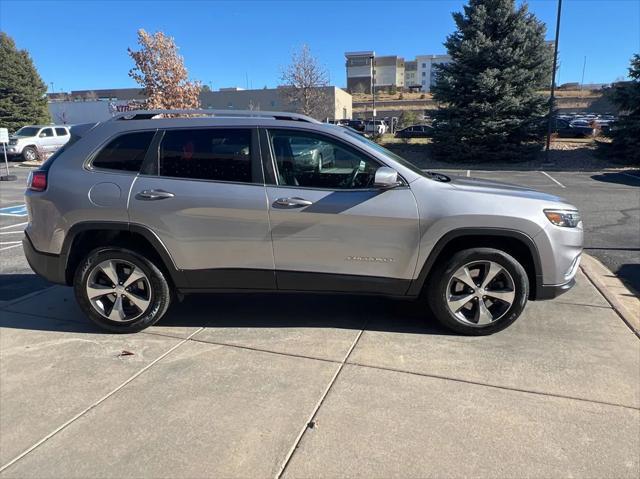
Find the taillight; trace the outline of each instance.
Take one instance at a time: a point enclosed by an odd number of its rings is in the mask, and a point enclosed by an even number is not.
[[[47,189],[47,173],[44,171],[32,171],[29,177],[28,184],[28,188],[32,191],[41,192]]]

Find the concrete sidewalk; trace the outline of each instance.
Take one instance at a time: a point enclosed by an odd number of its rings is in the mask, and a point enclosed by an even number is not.
[[[581,272],[575,289],[554,301],[529,304],[523,317],[505,331],[489,337],[470,338],[451,335],[425,319],[419,304],[379,298],[299,295],[227,295],[193,297],[174,307],[160,325],[135,335],[112,335],[99,332],[79,312],[70,289],[56,286],[0,309],[0,465],[2,478],[86,477],[461,477],[637,477],[640,473],[640,342]]]

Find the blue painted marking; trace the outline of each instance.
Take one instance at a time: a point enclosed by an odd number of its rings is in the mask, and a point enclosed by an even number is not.
[[[22,204],[23,205],[19,205],[8,207],[0,208],[0,215],[20,217],[24,217],[28,215],[26,205]]]

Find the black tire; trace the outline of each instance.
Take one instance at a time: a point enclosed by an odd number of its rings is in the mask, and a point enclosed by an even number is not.
[[[22,154],[22,159],[25,161],[34,161],[38,159],[39,157],[37,149],[31,146],[28,146],[23,149]],[[32,153],[33,157],[34,158],[29,158],[29,157]]]
[[[430,309],[438,321],[447,328],[461,334],[474,336],[487,335],[503,330],[514,322],[521,314],[526,304],[529,293],[529,282],[526,272],[520,263],[510,255],[500,250],[489,248],[472,248],[457,252],[451,258],[440,263],[430,276],[426,294]],[[507,271],[513,281],[513,290],[515,294],[512,304],[500,316],[491,323],[481,326],[461,321],[450,309],[447,302],[451,278],[457,270],[470,263],[488,261],[496,263]],[[498,303],[499,307],[503,303]]]
[[[131,333],[138,332],[158,322],[166,312],[171,302],[171,295],[168,283],[160,269],[145,257],[133,251],[121,248],[101,248],[91,251],[77,269],[74,276],[74,291],[77,302],[89,319],[102,328],[111,332],[120,333]],[[141,314],[133,319],[122,322],[111,320],[104,316],[92,305],[87,293],[87,284],[95,267],[108,260],[119,260],[129,263],[142,270],[148,280],[149,290],[149,304]]]

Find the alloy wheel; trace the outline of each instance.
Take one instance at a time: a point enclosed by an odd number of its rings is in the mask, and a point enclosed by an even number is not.
[[[447,287],[447,306],[456,319],[465,325],[478,326],[485,326],[496,321],[506,314],[515,300],[515,283],[510,273],[501,265],[493,261],[475,261],[466,264],[455,271],[449,280]]]
[[[151,303],[152,294],[149,279],[142,269],[127,261],[114,259],[101,262],[90,271],[86,286],[86,294],[93,308],[101,315],[110,320],[118,322],[125,322],[134,320],[144,314]]]
[[[37,156],[34,150],[29,148],[24,153],[27,161],[35,161]]]

